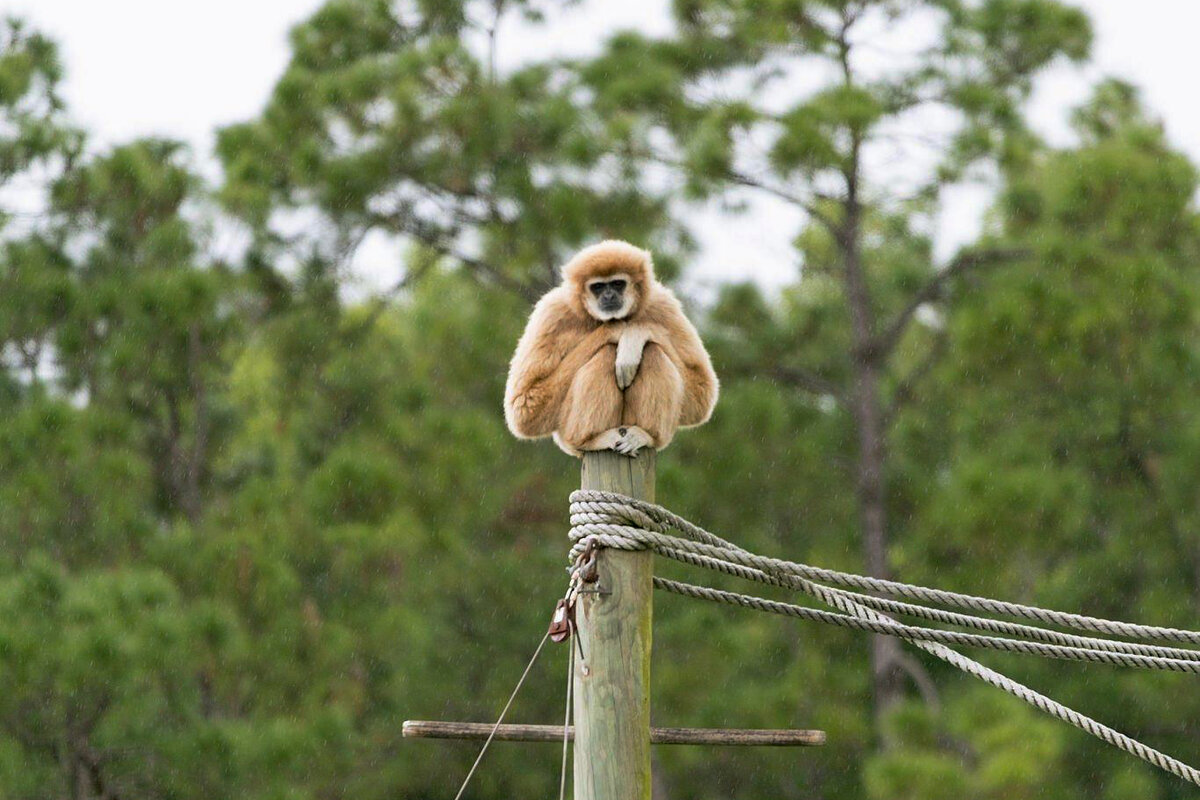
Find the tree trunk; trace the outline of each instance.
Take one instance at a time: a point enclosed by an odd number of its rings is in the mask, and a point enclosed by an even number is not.
[[[865,568],[869,576],[889,579],[886,503],[886,434],[880,397],[881,359],[875,348],[875,311],[861,260],[861,207],[857,191],[857,142],[851,168],[847,175],[847,193],[844,205],[844,224],[839,236],[843,262],[843,281],[853,337],[851,411],[857,436],[856,489],[863,540]],[[899,671],[898,642],[890,637],[873,635],[871,651],[872,688],[876,721],[898,698],[902,689]]]
[[[189,327],[188,346],[188,377],[190,392],[194,402],[192,446],[185,463],[182,490],[182,506],[190,522],[195,526],[200,519],[202,507],[201,496],[201,481],[208,441],[208,405],[207,388],[202,373],[202,343],[198,324],[194,323]]]
[[[858,437],[857,479],[856,488],[863,537],[864,559],[867,574],[873,577],[891,579],[888,551],[886,496],[886,445],[879,398],[879,367],[866,361],[856,364],[856,372],[853,413]],[[900,696],[902,685],[899,667],[899,643],[895,638],[874,634],[871,641],[871,661],[874,710],[877,721]]]

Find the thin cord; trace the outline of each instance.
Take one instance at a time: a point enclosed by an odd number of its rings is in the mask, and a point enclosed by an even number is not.
[[[566,779],[569,732],[572,712],[573,678],[576,649],[571,646],[568,662],[566,697],[566,709],[564,715],[562,762],[560,776],[560,789],[559,800],[564,800]],[[579,637],[577,628],[573,632],[575,639]]]
[[[535,651],[498,718],[475,761],[455,796],[454,800],[460,800],[470,780],[474,774],[503,720],[550,635],[547,631]]]

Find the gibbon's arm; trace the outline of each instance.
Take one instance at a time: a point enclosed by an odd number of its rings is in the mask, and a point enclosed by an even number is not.
[[[589,330],[588,324],[575,315],[560,290],[552,290],[537,303],[519,343],[510,366],[505,393],[505,419],[512,433],[520,438],[538,438],[552,434],[560,422],[561,406],[572,378],[582,364],[610,336],[606,330]]]
[[[615,362],[615,375],[618,388],[623,390],[629,387],[633,381],[640,366],[645,345],[652,337],[652,331],[649,326],[641,325],[632,325],[623,329],[618,340]]]
[[[719,382],[711,364],[710,358],[695,328],[685,315],[677,299],[666,290],[661,302],[656,303],[653,316],[657,323],[649,340],[655,341],[673,351],[679,363],[684,383],[684,396],[679,423],[681,427],[693,427],[704,423],[709,419],[715,406],[719,390]],[[658,336],[665,336],[667,341],[659,341]]]

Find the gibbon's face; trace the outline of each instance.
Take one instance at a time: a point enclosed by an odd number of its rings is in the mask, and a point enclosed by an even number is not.
[[[632,312],[636,299],[636,292],[628,275],[624,273],[618,273],[588,280],[585,286],[585,304],[590,314],[598,320],[605,321],[624,318]]]

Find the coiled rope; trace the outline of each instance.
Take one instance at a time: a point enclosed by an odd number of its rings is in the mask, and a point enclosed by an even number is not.
[[[1200,786],[1200,771],[1065,706],[945,646],[949,643],[1057,658],[1200,674],[1200,651],[1083,636],[929,607],[888,598],[904,598],[1132,639],[1200,644],[1200,632],[1102,619],[830,570],[753,554],[656,505],[613,493],[583,490],[571,494],[571,563],[589,545],[626,550],[649,550],[673,560],[751,580],[802,592],[845,614],[827,611],[658,578],[653,581],[658,589],[691,597],[899,637],[968,673],[1096,737],[1189,782]],[[1000,637],[902,624],[883,611],[1005,635]],[[877,597],[834,587],[847,587],[886,595]]]

